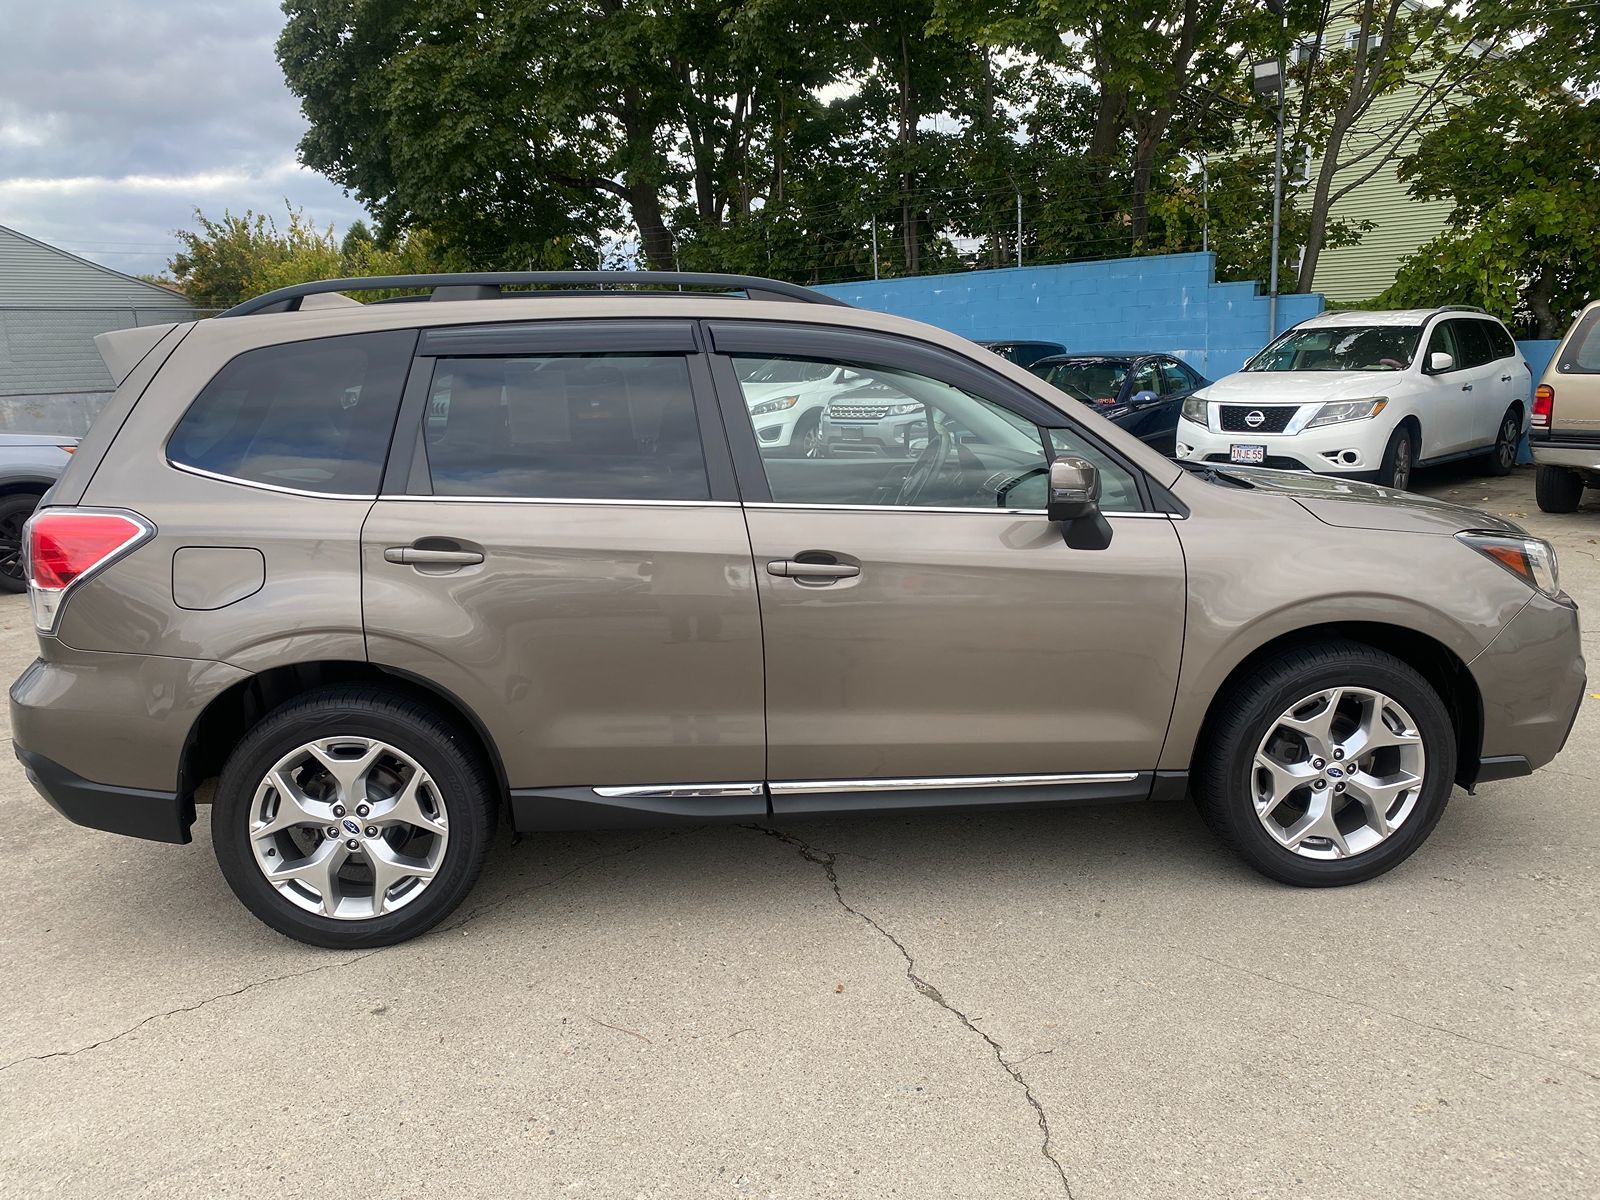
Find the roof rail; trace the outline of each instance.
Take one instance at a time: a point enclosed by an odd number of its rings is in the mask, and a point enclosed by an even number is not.
[[[712,288],[744,293],[747,299],[793,301],[849,307],[841,300],[796,284],[746,275],[692,272],[628,271],[554,271],[546,272],[473,272],[378,276],[325,280],[284,287],[247,300],[217,315],[227,317],[298,310],[305,298],[322,294],[380,290],[431,289],[431,301],[492,299],[507,296],[562,294],[550,291],[502,292],[502,286],[561,288],[569,292],[582,289],[594,294],[609,292],[615,285],[651,285],[679,288]]]
[[[1487,313],[1487,309],[1479,305],[1467,304],[1448,304],[1439,306],[1436,311],[1464,311],[1480,313]]]

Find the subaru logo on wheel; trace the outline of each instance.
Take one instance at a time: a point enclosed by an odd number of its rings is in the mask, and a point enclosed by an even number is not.
[[[350,834],[358,834],[362,831],[360,825],[356,822],[347,818],[342,821],[343,828]]]
[[[1327,770],[1327,774],[1331,777],[1336,778],[1342,777],[1344,773],[1339,767],[1330,766]]]
[[[1245,417],[1245,422],[1248,427],[1252,429],[1260,427],[1265,421],[1265,414],[1260,410],[1251,410]]]

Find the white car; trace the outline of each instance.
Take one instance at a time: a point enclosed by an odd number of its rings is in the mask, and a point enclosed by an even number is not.
[[[786,452],[797,457],[817,457],[824,453],[820,433],[822,415],[832,397],[862,384],[862,375],[848,367],[795,359],[773,358],[739,371],[742,389],[762,450],[768,454]]]
[[[1506,327],[1479,309],[1449,307],[1431,310],[1330,312],[1300,323],[1277,338],[1236,373],[1196,391],[1184,404],[1176,433],[1178,459],[1299,470],[1369,480],[1404,491],[1416,466],[1484,454],[1493,473],[1509,473],[1528,422],[1531,374]]]

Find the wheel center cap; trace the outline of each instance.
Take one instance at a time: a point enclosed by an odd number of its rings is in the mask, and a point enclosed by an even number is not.
[[[355,821],[345,817],[342,822],[342,826],[346,832],[352,835],[360,835],[361,831],[361,826]]]
[[[1331,765],[1326,770],[1327,776],[1334,779],[1339,779],[1343,777],[1345,773],[1339,766]]]

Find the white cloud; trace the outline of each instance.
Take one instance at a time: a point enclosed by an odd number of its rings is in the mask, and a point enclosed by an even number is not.
[[[297,102],[284,85],[272,48],[284,20],[275,0],[167,0],[159,6],[127,0],[0,0],[0,202],[0,223],[134,274],[159,271],[177,246],[172,230],[193,226],[192,209],[282,212],[286,198],[318,223],[343,227],[364,213],[336,185],[294,162],[295,146],[305,129]]]

